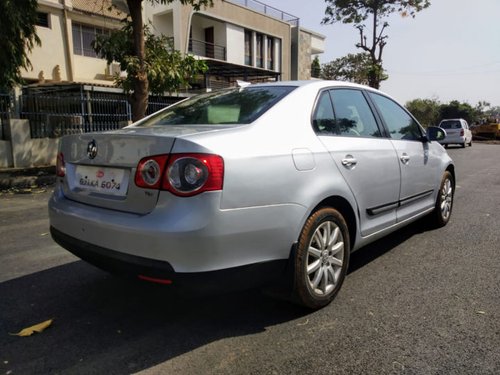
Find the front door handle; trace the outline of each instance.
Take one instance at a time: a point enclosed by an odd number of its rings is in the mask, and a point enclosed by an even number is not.
[[[401,162],[406,165],[407,164],[409,163],[410,159],[409,155],[405,153],[403,153],[400,158]]]

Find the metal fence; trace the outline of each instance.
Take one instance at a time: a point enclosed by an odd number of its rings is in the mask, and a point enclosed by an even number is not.
[[[124,94],[90,92],[79,93],[35,94],[30,93],[24,94],[20,97],[21,118],[30,120],[31,138],[40,138],[49,137],[54,138],[66,135],[98,131],[115,130],[127,125],[131,120],[131,108]],[[147,112],[149,114],[176,102],[181,98],[159,97],[151,97]]]

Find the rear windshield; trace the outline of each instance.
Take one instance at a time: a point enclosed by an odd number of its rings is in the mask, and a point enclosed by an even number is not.
[[[458,129],[462,127],[461,122],[457,120],[451,120],[449,121],[444,121],[440,123],[440,127],[444,129]]]
[[[292,86],[274,86],[264,87],[251,87],[230,89],[199,95],[173,105],[147,120],[138,124],[137,126],[178,125],[221,124],[248,124],[254,121],[275,104],[294,89],[296,88]]]

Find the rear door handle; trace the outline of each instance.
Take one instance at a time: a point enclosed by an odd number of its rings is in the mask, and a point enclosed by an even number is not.
[[[409,155],[405,153],[403,153],[400,158],[401,162],[406,165],[407,164],[409,163],[410,159]]]
[[[355,166],[357,163],[357,159],[355,158],[351,155],[346,155],[341,161],[342,165],[349,168]]]

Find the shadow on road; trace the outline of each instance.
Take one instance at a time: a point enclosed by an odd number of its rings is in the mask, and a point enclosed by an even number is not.
[[[268,327],[301,318],[311,312],[285,301],[265,296],[257,290],[221,295],[190,297],[180,295],[167,286],[159,286],[125,280],[111,276],[81,261],[68,264],[5,282],[0,285],[0,372],[31,373],[131,373],[152,367],[182,354],[223,338],[242,336],[262,332]],[[364,248],[353,254],[349,272],[354,272],[378,257],[388,252],[409,238],[425,229],[425,225],[420,221]],[[52,326],[42,333],[25,338],[10,336],[7,332],[16,332],[24,328],[51,318],[55,320]]]
[[[402,228],[397,231],[370,244],[360,249],[352,254],[350,260],[350,264],[348,273],[354,272],[381,256],[382,256],[415,235],[423,232],[432,230],[431,226],[428,222],[429,218],[425,217],[409,225]]]
[[[304,316],[308,311],[286,302],[264,296],[258,291],[248,291],[224,295],[185,298],[163,287],[129,281],[113,277],[81,261],[68,264],[0,284],[0,373],[31,373],[131,373],[153,366],[222,338],[248,335],[263,331],[268,327]],[[8,335],[8,332],[16,332],[24,328],[54,317],[53,325],[42,333],[25,338]]]

